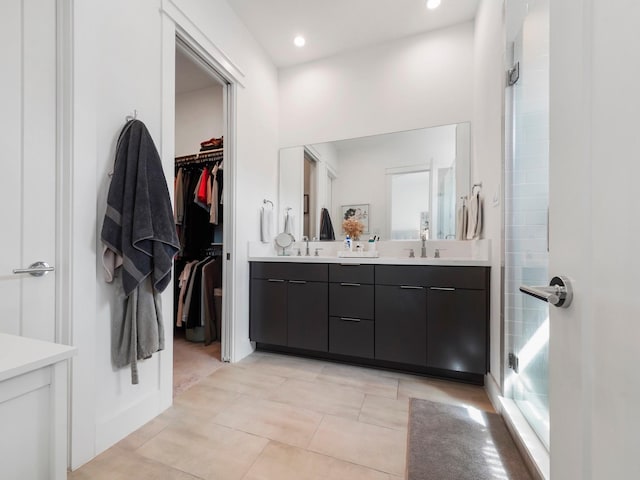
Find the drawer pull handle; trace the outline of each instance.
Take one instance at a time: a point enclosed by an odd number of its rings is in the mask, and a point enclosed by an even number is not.
[[[430,290],[445,291],[455,291],[455,288],[449,287],[430,287]]]
[[[294,280],[289,280],[289,283],[296,284],[304,284],[308,283],[306,281]]]
[[[343,283],[345,282],[339,284],[342,286],[346,286],[359,287],[362,285],[359,283]]]
[[[361,320],[356,318],[348,317],[340,317],[340,320],[344,321],[353,322],[360,322]]]
[[[343,266],[359,266],[362,264],[356,263],[341,263],[338,265]]]
[[[405,285],[401,285],[400,288],[403,289],[410,289],[421,290],[425,288],[421,286],[413,286]]]
[[[268,279],[268,282],[275,282],[282,283],[286,281],[282,279],[270,279],[272,278]]]

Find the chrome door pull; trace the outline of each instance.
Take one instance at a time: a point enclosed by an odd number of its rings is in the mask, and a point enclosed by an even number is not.
[[[570,280],[566,277],[556,276],[552,278],[549,286],[520,286],[520,291],[524,293],[551,304],[557,307],[567,308],[571,304],[573,295]]]
[[[43,261],[39,261],[30,265],[26,268],[17,269],[13,269],[13,274],[20,274],[27,273],[33,276],[39,277],[43,276],[47,273],[56,269]]]

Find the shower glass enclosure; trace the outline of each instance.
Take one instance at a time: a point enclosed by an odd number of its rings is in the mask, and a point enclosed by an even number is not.
[[[524,20],[512,46],[513,64],[519,66],[519,80],[506,90],[507,123],[506,127],[505,186],[505,249],[504,253],[505,275],[504,289],[505,343],[505,395],[511,397],[544,444],[549,447],[548,348],[549,344],[549,304],[519,292],[519,285],[547,285],[549,280],[548,265],[549,120],[549,10],[548,0],[525,1]]]

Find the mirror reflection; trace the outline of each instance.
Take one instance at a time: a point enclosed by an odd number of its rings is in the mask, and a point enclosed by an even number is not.
[[[469,194],[470,123],[455,124],[282,149],[280,153],[279,206],[279,229],[283,227],[284,213],[288,208],[293,220],[293,234],[296,239],[305,237],[328,240],[344,238],[343,221],[355,215],[363,224],[364,230],[361,239],[377,235],[383,240],[456,239],[456,209],[460,198]],[[332,239],[327,226],[327,216],[335,235]]]

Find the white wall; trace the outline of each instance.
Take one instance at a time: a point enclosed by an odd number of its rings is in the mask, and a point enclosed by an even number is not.
[[[175,156],[189,155],[199,152],[201,142],[214,137],[219,139],[223,134],[223,90],[221,85],[215,85],[210,87],[177,94],[175,100]]]
[[[280,146],[284,147],[324,142],[411,129],[469,121],[473,115],[473,23],[466,23],[457,26],[415,36],[285,69],[279,70],[280,112]]]
[[[80,349],[73,361],[73,467],[79,466],[159,413],[168,403],[159,393],[168,389],[161,382],[161,365],[172,358],[170,342],[167,350],[140,364],[140,385],[131,386],[129,369],[113,371],[110,358],[110,321],[112,309],[113,287],[104,282],[100,262],[101,243],[99,238],[108,186],[108,173],[112,168],[115,142],[128,114],[137,109],[139,119],[145,122],[159,149],[161,144],[162,54],[160,0],[98,2],[98,0],[74,2],[74,95],[75,99],[74,154],[77,173],[73,188],[81,194],[73,199],[74,238],[78,244],[78,255],[86,262],[74,264],[74,274],[84,282],[73,286],[72,342]],[[274,199],[277,189],[277,70],[224,1],[176,0],[175,4],[220,49],[237,65],[244,75],[237,97],[237,183],[234,201],[238,221],[235,227],[236,242],[231,253],[238,272],[235,287],[236,318],[234,327],[238,341],[234,348],[234,357],[239,358],[251,351],[248,335],[248,283],[247,242],[259,239],[258,212],[264,198]],[[162,298],[166,333],[171,339],[172,299],[170,286]],[[165,174],[173,175],[173,158],[163,158]]]
[[[490,315],[490,371],[497,384],[501,385],[501,277],[502,225],[503,221],[501,191],[503,159],[503,125],[505,68],[504,63],[505,42],[503,22],[503,1],[483,0],[480,4],[475,24],[474,67],[474,91],[472,133],[473,142],[472,183],[482,182],[482,195],[484,203],[484,224],[482,238],[491,239],[492,253]]]

